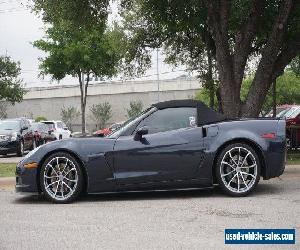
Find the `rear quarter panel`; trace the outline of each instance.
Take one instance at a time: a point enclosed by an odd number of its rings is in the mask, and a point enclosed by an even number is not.
[[[285,157],[285,121],[281,120],[262,119],[252,120],[246,120],[228,121],[212,125],[204,126],[207,130],[207,136],[204,140],[207,155],[206,164],[215,164],[215,160],[222,148],[231,143],[242,141],[252,144],[258,153],[262,166],[262,176],[267,179],[278,176],[283,172]],[[262,134],[273,133],[277,136],[272,139],[266,139],[262,138]]]

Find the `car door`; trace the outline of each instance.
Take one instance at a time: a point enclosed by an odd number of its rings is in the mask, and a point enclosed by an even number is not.
[[[196,112],[196,108],[190,107],[179,107],[177,108],[169,108],[158,110],[150,115],[140,122],[133,134],[129,136],[120,136],[117,140],[114,147],[114,165],[115,177],[120,186],[141,185],[145,187],[153,188],[157,185],[181,185],[185,185],[193,180],[200,179],[199,169],[203,156],[203,144],[202,129],[195,126]],[[148,134],[144,135],[140,140],[136,140],[134,135],[136,131],[144,127],[148,127]]]

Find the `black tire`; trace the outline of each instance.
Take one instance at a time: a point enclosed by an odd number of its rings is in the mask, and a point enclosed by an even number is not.
[[[62,152],[60,153],[55,153],[49,156],[45,161],[42,166],[40,170],[40,183],[42,192],[47,199],[55,203],[61,203],[59,204],[69,203],[75,200],[82,193],[84,180],[80,163],[71,155],[67,153]],[[45,178],[44,179],[44,175],[48,176],[53,170],[49,170],[54,168],[58,174],[63,174],[62,168],[66,166],[70,168],[65,171],[69,171],[71,167],[76,169],[77,179],[76,185],[72,186],[72,182],[67,183],[66,179],[60,179],[61,177],[54,177],[49,180],[49,177]],[[68,164],[64,166],[63,162],[58,164],[60,166],[55,165],[51,168],[48,164],[53,164],[57,158],[61,161],[64,159],[68,159]],[[56,186],[52,185],[48,187],[49,185],[48,179],[51,183],[58,182]],[[66,188],[69,184],[73,191]],[[66,190],[66,196],[67,197],[63,198],[64,194],[64,190]],[[64,182],[68,184],[64,188]],[[67,190],[69,190],[69,194],[68,195]],[[58,196],[60,192],[60,197]],[[70,178],[67,174],[68,178]],[[60,191],[57,190],[60,189]]]
[[[227,194],[231,196],[237,197],[241,197],[246,196],[253,191],[256,187],[260,179],[261,167],[260,159],[255,151],[251,146],[246,143],[235,143],[229,145],[222,150],[218,156],[215,168],[215,175],[218,183],[222,190]],[[230,159],[235,159],[233,163],[227,164],[227,156]],[[245,153],[240,153],[234,152],[240,148]],[[230,169],[225,174],[224,168]],[[247,151],[251,153],[246,157],[247,152]],[[235,153],[236,153],[237,160],[233,155]],[[242,161],[246,158],[244,165]],[[250,176],[251,181],[247,180]],[[240,186],[244,186],[244,188],[240,188]],[[254,163],[251,165],[251,161]],[[251,167],[256,165],[256,167]],[[237,155],[241,155],[240,157]]]
[[[23,140],[20,140],[17,151],[17,156],[22,157],[24,154],[24,144]]]

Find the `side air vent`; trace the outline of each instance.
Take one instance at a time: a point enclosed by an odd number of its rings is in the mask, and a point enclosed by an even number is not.
[[[207,137],[207,128],[203,127],[202,126],[202,131],[203,137]]]

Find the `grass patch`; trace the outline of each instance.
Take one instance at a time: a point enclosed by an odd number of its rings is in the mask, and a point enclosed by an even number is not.
[[[16,164],[6,163],[1,163],[0,166],[0,177],[13,177],[15,176]]]
[[[300,152],[299,150],[295,151],[296,150],[291,150],[287,152],[287,164],[294,165],[298,165],[296,164],[300,165]]]

